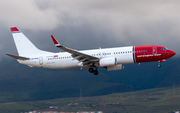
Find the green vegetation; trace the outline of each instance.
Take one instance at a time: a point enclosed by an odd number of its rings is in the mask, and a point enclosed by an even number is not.
[[[179,105],[180,107],[180,86],[176,87],[177,88],[169,87],[157,88],[139,91],[130,92],[122,93],[116,93],[108,95],[101,96],[72,98],[62,98],[49,100],[30,102],[20,102],[6,103],[2,103],[0,104],[0,108],[3,113],[10,113],[8,112],[18,113],[28,111],[38,110],[41,111],[45,109],[49,109],[49,106],[54,106],[58,107],[58,111],[70,111],[74,112],[79,111],[102,111],[105,113],[135,113],[166,113],[171,112],[176,110],[180,110]]]
[[[55,70],[35,68],[31,68],[27,66],[23,65],[17,63],[17,61],[8,57],[9,59],[5,59],[1,62],[0,67],[0,103],[8,102],[31,101],[38,101],[59,98],[80,97],[80,89],[82,92],[82,97],[105,95],[114,93],[127,92],[136,90],[151,89],[149,88],[172,86],[174,82],[175,86],[176,85],[180,84],[179,70],[180,64],[179,65],[180,60],[179,58],[175,59],[169,59],[168,62],[162,64],[161,69],[157,68],[157,62],[138,65],[139,64],[125,65],[125,70],[113,71],[108,71],[102,68],[99,68],[100,73],[98,76],[94,76],[85,69],[81,70],[77,69],[65,70]]]
[[[80,89],[83,97],[88,96],[94,96],[103,95],[121,92],[133,91],[133,89],[130,85],[118,83],[113,80],[109,75],[103,72],[98,76],[94,76],[85,69],[82,71],[78,70],[80,69],[68,70],[55,70],[45,69],[35,68],[31,68],[27,66],[19,64],[15,61],[16,62],[7,62],[3,64],[0,69],[1,74],[0,75],[0,103],[9,102],[30,101],[35,101],[52,99],[57,98],[78,97],[80,96]],[[7,71],[9,70],[9,67],[12,71]]]
[[[13,61],[3,61],[0,65],[0,108],[1,112],[6,113],[12,112],[14,113],[18,113],[26,111],[39,110],[47,109],[51,106],[57,106],[59,111],[77,111],[82,110],[89,111],[100,110],[109,113],[113,112],[130,113],[139,113],[143,112],[148,113],[165,113],[170,112],[174,110],[179,110],[180,103],[179,102],[180,88],[176,86],[178,86],[180,79],[179,75],[180,71],[179,69],[180,67],[180,59],[178,58],[167,62],[162,65],[161,69],[156,68],[157,62],[153,63],[143,64],[137,66],[137,64],[127,65],[125,69],[120,71],[111,71],[109,72],[102,68],[99,68],[100,72],[99,76],[94,76],[85,69],[81,70],[77,69],[67,70],[53,70],[34,68],[30,68],[26,66],[19,64],[13,59]],[[175,84],[176,90],[172,90],[173,88],[173,84]],[[149,88],[162,87],[162,88],[151,89]],[[72,103],[79,103],[77,105]],[[149,90],[142,90],[147,89]]]

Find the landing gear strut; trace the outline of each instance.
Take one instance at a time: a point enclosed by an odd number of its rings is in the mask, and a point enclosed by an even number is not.
[[[96,67],[96,70],[95,70],[91,67],[90,69],[89,67],[89,72],[95,74],[93,75],[98,75],[98,71]]]
[[[161,64],[159,63],[164,62],[167,60],[165,59],[161,59],[163,60],[159,60],[158,63],[158,68],[162,67],[161,66]]]
[[[158,68],[162,67],[161,66],[160,62],[158,62]]]

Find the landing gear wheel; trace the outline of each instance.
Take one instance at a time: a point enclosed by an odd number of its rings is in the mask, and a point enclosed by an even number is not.
[[[98,71],[96,69],[93,73],[94,75],[98,75]]]
[[[89,68],[89,72],[92,73],[94,72],[94,69],[93,68]]]
[[[160,62],[158,65],[158,68],[162,67],[161,66]]]

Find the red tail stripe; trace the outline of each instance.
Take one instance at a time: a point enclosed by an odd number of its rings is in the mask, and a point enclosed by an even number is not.
[[[9,28],[11,29],[11,32],[18,32],[20,30],[16,27]]]

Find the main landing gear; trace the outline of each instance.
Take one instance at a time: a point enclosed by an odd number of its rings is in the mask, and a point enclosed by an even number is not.
[[[89,67],[89,72],[95,74],[93,75],[98,75],[97,67],[95,70],[91,67],[90,69]]]

